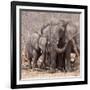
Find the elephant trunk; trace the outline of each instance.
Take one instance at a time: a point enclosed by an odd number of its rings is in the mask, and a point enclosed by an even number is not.
[[[65,50],[68,44],[67,42],[64,46],[64,47],[61,48],[55,47],[56,52],[59,53],[63,53]]]

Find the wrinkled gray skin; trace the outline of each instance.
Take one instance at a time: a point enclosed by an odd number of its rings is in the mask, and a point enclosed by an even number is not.
[[[33,68],[33,69],[38,67],[41,68],[41,65],[42,67],[44,63],[45,65],[46,55],[46,51],[47,47],[46,44],[47,46],[47,41],[46,37],[44,37],[38,34],[39,33],[34,33],[30,36],[30,40],[28,40],[28,43],[26,45],[26,53],[24,54],[28,54],[25,56],[28,56],[28,59],[30,63],[30,67]],[[38,65],[37,66],[37,64],[38,64]]]
[[[79,56],[79,52],[77,51],[80,51],[80,34],[78,29],[76,25],[71,22],[68,22],[67,26],[66,27],[65,40],[70,40],[73,46],[73,48],[77,56]]]
[[[46,56],[47,42],[47,41],[46,37],[41,36],[39,40],[39,47],[41,51],[41,55],[38,60],[37,63],[39,68],[44,68],[45,64]]]
[[[62,41],[60,41],[58,47],[62,47],[62,46],[64,43],[64,41],[69,41],[66,48],[64,53],[58,55],[58,59],[57,59],[59,64],[59,68],[61,69],[65,69],[65,71],[71,71],[70,58],[70,54],[71,52],[75,52],[77,56],[79,56],[80,50],[80,34],[77,28],[78,27],[74,25],[74,24],[70,22],[68,23],[67,23],[66,27],[65,36],[64,36]]]
[[[56,23],[46,24],[48,25],[44,28],[43,28],[41,32],[42,32],[42,36],[46,38],[47,40],[47,48],[46,53],[50,54],[49,55],[50,65],[50,72],[55,72],[56,67],[56,63],[57,53],[63,53],[65,50],[68,43],[68,39],[66,42],[65,40],[65,45],[63,47],[59,48],[58,49],[58,45],[60,38],[62,38],[65,32],[65,29],[63,25],[66,23],[63,21],[58,22],[60,23],[54,24]]]
[[[37,61],[41,54],[41,52],[38,44],[39,44],[40,35],[37,33],[33,33],[30,37],[30,39],[26,45],[26,49],[28,56],[28,58],[30,62],[30,67],[34,68],[37,67]]]
[[[42,66],[42,64],[47,62],[48,64],[49,67],[50,65],[50,71],[53,72],[54,72],[56,67],[57,53],[59,57],[58,58],[58,59],[61,64],[61,60],[62,60],[66,61],[65,60],[66,57],[67,58],[66,63],[64,62],[63,63],[64,68],[66,64],[66,68],[67,67],[69,67],[69,58],[71,57],[67,56],[70,54],[71,50],[69,51],[68,48],[71,48],[70,46],[68,43],[68,41],[71,41],[72,45],[74,48],[74,50],[78,56],[78,54],[76,44],[77,39],[74,37],[77,35],[75,35],[77,31],[75,30],[77,30],[76,27],[71,24],[67,24],[66,26],[66,23],[64,21],[60,21],[60,22],[56,24],[54,23],[52,23],[48,24],[41,29],[41,35],[40,35],[37,33],[33,33],[30,38],[29,42],[27,43],[26,47],[28,54],[30,62],[30,66],[32,63],[32,68],[33,68],[37,67],[37,63],[40,59],[40,66]],[[59,41],[63,38],[66,38],[64,39],[63,40],[64,44],[62,44],[62,41]],[[65,54],[65,59],[64,57],[63,59],[64,56]],[[73,32],[71,31],[72,29],[73,31]],[[60,46],[57,45],[60,44]],[[62,58],[62,59],[60,58],[61,56]],[[66,69],[69,70],[69,68]],[[65,52],[67,53],[64,53]]]
[[[48,24],[43,28],[41,32],[43,34],[41,34],[42,36],[40,40],[39,41],[39,47],[42,51],[42,53],[40,57],[38,58],[41,59],[41,63],[40,66],[43,66],[43,62],[44,64],[47,63],[49,64],[47,65],[51,67],[50,68],[51,72],[54,72],[55,70],[55,68],[62,69],[60,70],[65,69],[65,71],[71,71],[70,58],[70,54],[72,51],[73,50],[76,54],[78,57],[79,53],[78,51],[80,51],[79,47],[81,46],[79,46],[80,40],[78,30],[76,26],[72,23],[71,22],[67,23],[66,24],[63,20],[62,22],[56,24],[54,23]],[[68,42],[69,40],[69,44]]]
[[[73,39],[75,40],[76,46],[78,50],[79,54],[80,52],[80,33],[79,31],[77,35],[76,33],[76,35]]]
[[[65,60],[64,59],[65,55],[64,54],[65,52],[61,53],[57,53],[56,64],[57,65],[56,68],[62,71],[66,70],[65,69]],[[65,38],[64,37],[60,39],[58,44],[58,48],[62,48],[65,44]],[[66,48],[67,48],[67,47],[66,46]]]
[[[66,72],[71,71],[72,71],[71,65],[71,61],[69,60],[71,60],[70,55],[72,51],[73,50],[74,50],[73,44],[72,41],[69,41],[69,42],[65,51],[64,54],[65,67],[64,68]]]
[[[65,38],[66,41],[70,40],[71,41],[75,52],[77,56],[79,56],[79,52],[77,51],[80,51],[80,35],[79,31],[77,27],[74,23],[70,22],[69,21],[66,27]]]

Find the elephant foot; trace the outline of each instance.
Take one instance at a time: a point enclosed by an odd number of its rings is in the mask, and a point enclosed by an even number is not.
[[[38,68],[32,68],[32,71],[38,71]]]
[[[38,68],[37,67],[36,71],[42,72],[43,70],[44,69]]]
[[[51,69],[50,68],[49,73],[55,73],[57,71],[55,69]]]
[[[65,71],[64,67],[58,67],[58,71],[59,69],[62,73],[63,72]]]
[[[25,70],[26,68],[26,70],[29,69],[29,65],[22,65],[21,68]]]
[[[30,64],[29,69],[32,69],[32,66]]]
[[[79,69],[75,67],[74,68],[73,66],[72,71],[77,71]]]
[[[34,63],[31,67],[33,68],[31,69],[37,68],[39,67],[35,64]]]
[[[72,69],[71,68],[67,68],[66,70],[65,68],[65,72],[72,72]]]

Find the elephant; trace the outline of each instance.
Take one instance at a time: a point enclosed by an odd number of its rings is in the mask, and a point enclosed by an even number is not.
[[[67,26],[66,26],[65,39],[66,41],[70,40],[72,42],[73,46],[73,48],[77,56],[79,56],[80,48],[80,33],[78,27],[72,22],[68,22]]]
[[[46,63],[48,67],[49,65],[50,72],[55,72],[56,67],[61,67],[66,69],[66,67],[70,67],[69,66],[68,62],[69,64],[70,55],[69,55],[71,52],[71,47],[73,47],[76,54],[78,55],[78,53],[76,43],[77,40],[76,35],[77,30],[75,26],[70,23],[66,23],[64,20],[60,20],[62,21],[59,21],[59,23],[55,23],[51,22],[52,23],[47,24],[41,28],[41,34],[35,33],[33,33],[30,37],[30,39],[26,45],[26,49],[28,58],[30,62],[30,67],[31,65],[33,69],[34,68],[38,66],[39,66],[40,69],[42,66],[46,67],[45,65]],[[61,64],[63,66],[60,66],[60,62]],[[74,32],[71,31],[73,30]],[[67,49],[69,48],[70,50]],[[66,59],[68,60],[65,60]]]
[[[36,33],[33,33],[30,37],[30,38],[27,43],[26,46],[26,51],[25,49],[26,53],[25,51],[25,57],[27,57],[29,61],[30,69],[31,67],[34,71],[35,68],[39,68],[43,67],[43,66],[46,62],[45,61],[47,57],[46,55],[47,45],[47,41],[46,37],[44,37],[38,33],[34,32]]]
[[[41,51],[41,55],[38,59],[37,64],[39,68],[45,68],[45,64],[46,56],[47,42],[47,41],[46,37],[41,36],[39,40],[39,44],[38,44]]]
[[[64,71],[65,69],[65,63],[64,56],[64,52],[60,53],[57,53],[56,64],[56,68],[59,70]],[[60,39],[58,45],[57,44],[58,48],[62,48],[65,44],[65,42],[64,37]]]
[[[27,58],[29,61],[30,68],[33,68],[33,70],[38,67],[39,68],[43,67],[43,66],[46,62],[45,61],[47,57],[46,55],[47,53],[46,54],[47,50],[46,52],[47,48],[47,42],[48,44],[47,39],[47,38],[35,32],[36,33],[33,33],[30,37],[30,38],[27,42],[25,46],[25,58],[26,56],[25,60]]]
[[[57,61],[59,65],[57,66],[61,69],[64,69],[67,73],[67,71],[71,71],[70,59],[70,55],[72,52],[76,53],[77,56],[79,56],[80,50],[80,35],[79,30],[78,30],[76,25],[74,23],[70,22],[69,21],[65,27],[65,33],[63,39],[62,37],[62,41],[61,39],[58,45],[58,47],[62,47],[65,43],[63,42],[68,41],[67,48],[66,46],[65,52],[61,53],[63,54],[58,54]]]
[[[30,68],[34,68],[33,69],[37,67],[37,61],[41,54],[41,52],[38,44],[39,42],[40,35],[39,34],[35,32],[36,33],[33,33],[30,37],[30,38],[27,42],[25,47],[26,51],[25,49],[26,52],[25,52],[27,59],[28,57]]]
[[[41,36],[39,40],[39,47],[41,50],[41,56],[39,58],[37,62],[38,63],[38,67],[41,69],[46,69],[50,67],[50,53],[51,55],[49,47],[50,48],[49,46],[50,44],[48,41],[46,37],[42,36]]]
[[[65,33],[65,25],[64,27],[65,23],[62,19],[61,21],[58,22],[60,23],[56,23],[50,22],[52,23],[45,25],[47,26],[43,26],[45,27],[41,29],[41,32],[42,36],[46,38],[47,40],[47,49],[46,53],[50,54],[49,55],[50,65],[50,72],[53,72],[51,73],[55,72],[56,67],[56,63],[57,53],[61,54],[62,53],[64,52],[67,46],[69,40],[67,40],[65,41],[65,45],[61,46],[63,47],[58,47],[59,39],[60,41],[61,37],[62,39]]]

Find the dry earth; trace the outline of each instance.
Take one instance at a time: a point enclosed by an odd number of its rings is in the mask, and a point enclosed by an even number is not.
[[[78,70],[71,72],[64,72],[58,71],[55,73],[50,73],[46,71],[34,71],[30,69],[25,69],[27,70],[23,69],[22,68],[21,74],[22,72],[21,76],[21,80],[25,80],[36,79],[45,79],[43,78],[49,79],[62,78],[71,77],[75,77],[80,76],[80,71]]]

